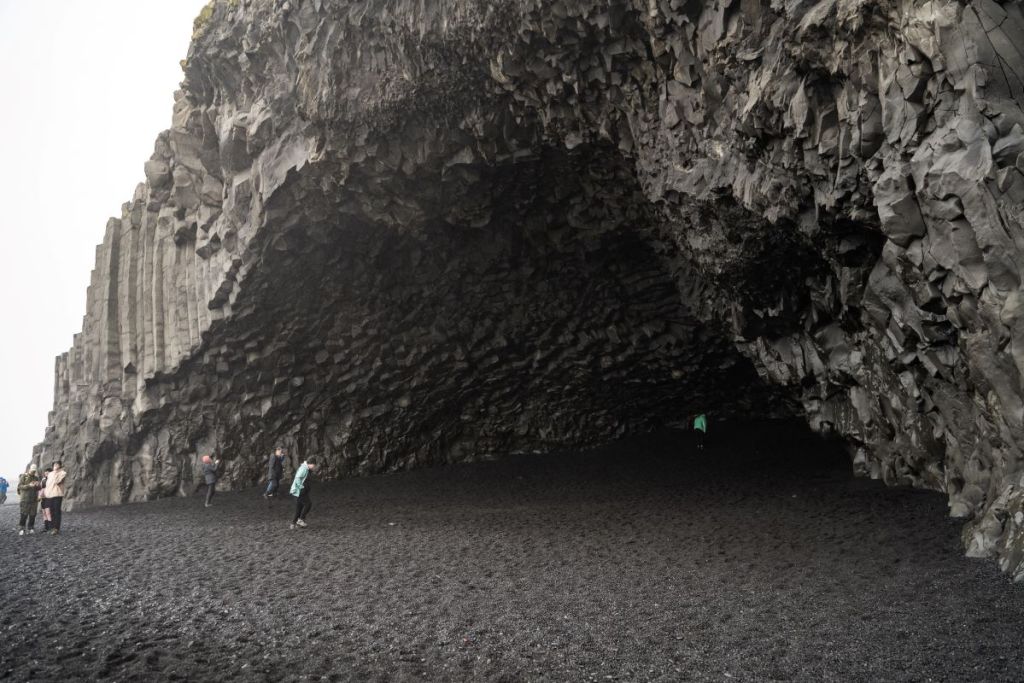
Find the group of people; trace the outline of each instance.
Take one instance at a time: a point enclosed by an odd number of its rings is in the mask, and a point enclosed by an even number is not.
[[[20,506],[18,530],[19,535],[34,534],[37,511],[42,510],[44,533],[60,534],[62,514],[61,510],[66,484],[66,473],[60,461],[56,461],[40,475],[36,463],[30,464],[28,470],[20,476],[17,488]]]
[[[20,476],[17,488],[20,505],[19,523],[17,528],[19,535],[34,534],[37,511],[42,510],[44,533],[60,534],[62,514],[62,504],[65,493],[67,471],[58,460],[40,474],[36,463],[31,463],[26,472]],[[311,495],[312,481],[310,474],[317,471],[317,460],[311,457],[306,459],[297,470],[289,492],[296,500],[296,509],[289,528],[294,529],[307,527],[306,518],[312,508]],[[267,474],[268,483],[264,495],[268,499],[277,497],[284,471],[285,451],[279,447],[269,456]],[[220,473],[221,461],[205,454],[202,458],[203,482],[206,486],[205,507],[211,507]],[[0,476],[0,505],[6,500],[7,481]]]
[[[43,510],[44,531],[58,535],[61,525],[61,507],[64,494],[66,473],[58,460],[40,476],[34,463],[21,475],[17,489],[20,501],[19,535],[27,533],[33,534],[37,507]],[[304,460],[296,472],[289,491],[290,495],[296,498],[296,508],[289,529],[307,528],[306,518],[312,508],[311,494],[312,478],[318,467],[316,459],[311,457]],[[263,495],[268,499],[277,497],[283,475],[286,451],[278,446],[268,459],[267,470],[267,486]],[[205,507],[211,507],[220,473],[220,460],[208,455],[202,455],[202,479],[206,486]],[[707,429],[707,417],[700,413],[693,421],[693,429],[698,437],[698,448],[703,450]],[[0,505],[6,498],[7,482],[0,476]]]
[[[289,529],[307,528],[306,518],[312,507],[311,495],[312,483],[311,473],[315,473],[318,467],[316,459],[311,457],[305,459],[296,472],[289,491],[290,495],[296,498],[296,508]],[[267,472],[268,483],[263,495],[269,500],[277,497],[284,471],[285,449],[278,446],[268,459]],[[210,507],[216,490],[216,485],[220,475],[220,460],[205,454],[201,459],[203,480],[206,486],[205,507]]]

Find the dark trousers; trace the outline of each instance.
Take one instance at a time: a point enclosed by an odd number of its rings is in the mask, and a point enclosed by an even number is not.
[[[26,519],[27,521],[27,525],[29,529],[34,529],[36,515],[35,510],[35,504],[33,504],[30,512],[21,512],[19,519],[19,528],[24,529],[26,526]]]
[[[47,499],[51,515],[51,519],[50,528],[56,530],[60,530],[61,526],[61,513],[62,497],[54,497]]]
[[[215,493],[216,482],[212,482],[207,484],[207,492],[205,501],[206,505],[209,505]]]
[[[312,506],[310,497],[304,490],[297,498],[295,515],[293,520],[293,524],[302,519],[303,521],[309,513]]]
[[[280,482],[280,478],[271,478],[268,483],[266,491],[266,495],[271,496],[275,495],[279,487]]]

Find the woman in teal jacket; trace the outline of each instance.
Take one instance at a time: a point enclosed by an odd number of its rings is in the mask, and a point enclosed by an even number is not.
[[[312,480],[309,474],[317,470],[317,464],[315,458],[309,458],[298,468],[290,490],[290,494],[297,497],[296,512],[289,529],[303,528],[307,526],[305,519],[312,508],[310,494]]]
[[[698,449],[703,449],[705,444],[707,431],[707,419],[705,414],[703,413],[697,415],[693,422],[693,429],[697,436],[698,444]]]

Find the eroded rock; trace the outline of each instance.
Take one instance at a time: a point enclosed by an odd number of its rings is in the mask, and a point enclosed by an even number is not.
[[[215,449],[227,457],[227,482],[241,486],[257,480],[265,450],[278,441],[323,457],[332,476],[600,441],[709,408],[721,417],[802,412],[815,428],[847,439],[856,469],[886,481],[946,490],[972,555],[997,555],[1006,571],[1023,578],[1021,469],[1024,432],[1020,311],[1024,208],[1024,18],[1018,3],[874,0],[804,2],[532,1],[291,0],[287,2],[215,2],[197,30],[170,131],[160,136],[141,185],[100,246],[81,335],[57,362],[54,413],[37,458],[62,456],[74,476],[69,498],[80,503],[112,503],[188,492],[199,453]]]

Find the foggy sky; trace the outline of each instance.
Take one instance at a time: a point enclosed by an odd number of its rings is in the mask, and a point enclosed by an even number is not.
[[[152,153],[156,134],[170,126],[174,92],[183,76],[178,62],[186,56],[194,18],[207,0],[0,0],[0,300],[4,330],[0,337],[0,439],[0,474],[13,484],[31,457],[31,447],[42,439],[53,399],[53,359],[71,346],[73,335],[81,330],[90,275],[108,217],[120,215],[121,204],[131,199],[136,184],[144,179],[143,164]]]

